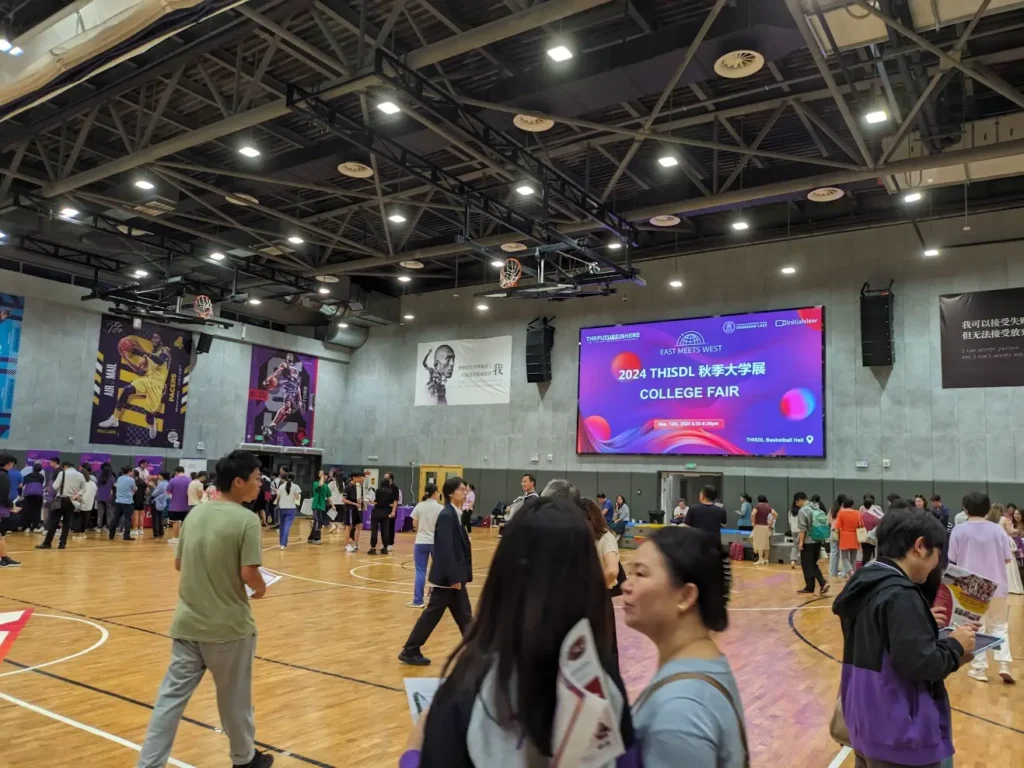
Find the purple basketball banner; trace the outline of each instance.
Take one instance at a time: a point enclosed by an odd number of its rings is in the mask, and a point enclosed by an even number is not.
[[[137,455],[132,458],[133,469],[138,467],[140,461],[145,461],[151,477],[158,474],[163,471],[165,459],[167,458],[159,456]]]
[[[108,453],[82,453],[80,459],[80,464],[91,468],[93,472],[99,472],[101,468],[102,464],[111,462],[112,456]]]
[[[825,453],[824,410],[824,308],[819,306],[766,312],[581,329],[578,392],[577,453],[824,457]]]
[[[47,463],[52,459],[60,459],[61,455],[59,451],[34,449],[26,451],[26,464],[31,465],[37,463],[43,464],[47,469]]]
[[[134,328],[131,320],[104,314],[101,321],[100,337],[93,380],[93,406],[90,433],[91,443],[131,446],[179,448],[183,442],[189,390],[191,355],[187,350],[190,332],[142,321],[140,328]]]
[[[270,445],[287,446],[311,446],[314,438],[314,416],[318,368],[318,358],[287,351],[253,345],[251,361],[246,420],[246,442],[262,442]]]

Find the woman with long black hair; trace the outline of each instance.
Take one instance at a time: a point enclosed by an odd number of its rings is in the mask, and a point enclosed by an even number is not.
[[[103,463],[96,479],[97,489],[95,505],[97,515],[95,531],[98,532],[107,528],[114,515],[113,498],[113,488],[116,478],[110,463]]]
[[[476,618],[442,672],[443,682],[422,722],[422,750],[410,749],[400,761],[403,768],[418,766],[426,768],[521,768],[547,764],[553,753],[553,728],[560,647],[567,634],[582,619],[589,619],[598,658],[606,670],[613,670],[612,648],[614,619],[591,530],[579,507],[561,498],[530,499],[506,526],[478,604]],[[619,719],[620,734],[627,749],[635,743],[625,688],[614,672],[610,671],[609,701]]]

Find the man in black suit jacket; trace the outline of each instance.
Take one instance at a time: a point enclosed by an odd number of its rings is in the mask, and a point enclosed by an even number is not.
[[[467,490],[461,477],[450,477],[445,481],[442,491],[446,504],[437,519],[434,534],[434,546],[428,578],[432,588],[427,605],[410,634],[398,658],[405,664],[424,666],[432,662],[421,654],[421,646],[427,641],[447,608],[450,612],[464,636],[473,618],[466,587],[473,577],[470,541],[461,523],[460,512]]]

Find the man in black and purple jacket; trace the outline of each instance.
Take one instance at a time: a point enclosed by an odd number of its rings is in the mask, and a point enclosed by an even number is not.
[[[6,544],[4,537],[13,528],[11,523],[13,510],[13,504],[10,499],[12,491],[10,479],[8,474],[13,468],[16,460],[11,456],[0,456],[0,568],[16,567],[20,566],[20,562],[8,557]]]
[[[954,752],[951,728],[951,710],[943,680],[971,659],[976,627],[964,626],[939,640],[938,627],[947,623],[941,609],[933,609],[919,588],[937,566],[947,533],[931,513],[910,508],[906,502],[896,501],[877,528],[877,560],[857,571],[834,603],[833,610],[841,619],[844,642],[840,697],[858,768],[887,768],[901,766],[937,767],[949,765]]]

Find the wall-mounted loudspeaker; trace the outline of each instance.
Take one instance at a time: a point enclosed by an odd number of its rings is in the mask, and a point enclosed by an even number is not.
[[[867,284],[862,288],[860,302],[862,361],[863,366],[892,366],[895,360],[893,319],[894,315],[894,297],[890,287],[882,290],[870,290]]]
[[[540,383],[550,381],[552,377],[551,370],[551,353],[554,337],[554,327],[548,324],[548,318],[539,318],[527,326],[526,363],[527,381],[531,383]]]
[[[204,333],[200,333],[197,345],[197,350],[198,354],[204,354],[210,351],[214,337],[211,335]]]

